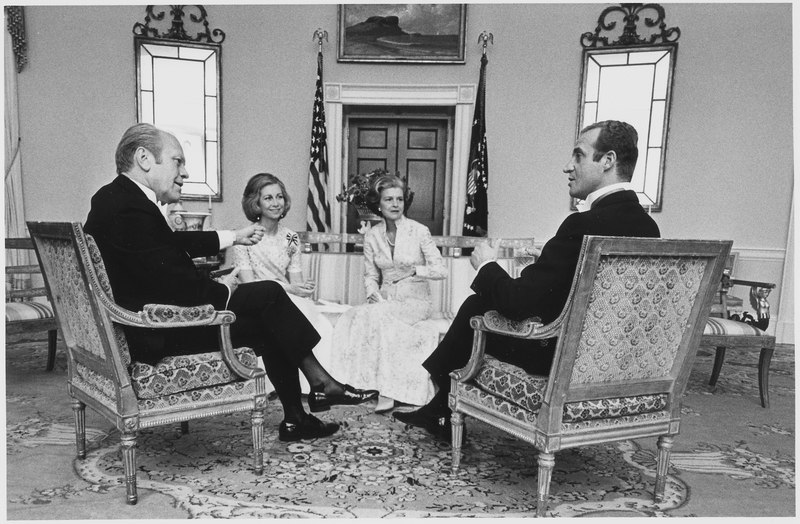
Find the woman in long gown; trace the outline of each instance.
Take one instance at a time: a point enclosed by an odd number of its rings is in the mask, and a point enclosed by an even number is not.
[[[419,323],[431,317],[432,305],[428,280],[445,278],[446,272],[441,255],[434,243],[426,226],[403,215],[410,201],[404,181],[395,175],[384,175],[375,181],[366,198],[370,207],[384,219],[365,234],[364,245],[365,282],[367,303],[348,310],[335,324],[330,372],[344,380],[380,390],[382,396],[407,404],[424,405],[434,395],[433,384],[421,364],[435,348],[438,342],[438,331]]]
[[[315,289],[315,282],[311,280],[304,280],[300,260],[300,243],[297,233],[280,224],[281,219],[286,216],[291,206],[291,200],[282,181],[270,173],[259,173],[251,178],[247,183],[242,200],[243,211],[248,220],[258,223],[265,228],[265,234],[260,242],[252,246],[244,246],[238,245],[233,247],[233,266],[239,269],[237,276],[241,282],[248,282],[258,280],[274,280],[281,284],[292,301],[304,314],[321,336],[320,342],[312,351],[324,368],[329,369],[333,328],[331,322],[320,312],[310,297]],[[301,374],[302,392],[309,393],[309,385]]]

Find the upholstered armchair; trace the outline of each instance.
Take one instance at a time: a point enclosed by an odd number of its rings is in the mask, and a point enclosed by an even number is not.
[[[658,456],[654,492],[656,501],[663,498],[672,439],[680,431],[681,401],[708,312],[731,242],[648,239],[586,236],[568,302],[557,320],[545,326],[536,320],[510,321],[494,311],[471,319],[475,334],[471,357],[466,367],[451,373],[452,444],[453,470],[460,468],[463,419],[468,415],[511,434],[538,449],[538,516],[546,516],[550,481],[557,451],[579,446],[642,437],[658,437]],[[549,376],[535,376],[484,353],[487,332],[533,340],[559,337]]]
[[[715,387],[726,355],[727,348],[739,348],[759,351],[758,378],[761,407],[769,408],[769,370],[776,342],[776,338],[766,332],[770,320],[769,293],[777,286],[773,283],[736,279],[732,278],[735,264],[735,256],[731,255],[727,260],[717,295],[711,306],[710,313],[701,344],[715,347],[715,358],[709,382],[710,386]],[[749,301],[756,314],[756,318],[748,318],[748,314],[743,309],[743,299],[730,294],[730,290],[735,286],[748,288]]]
[[[128,504],[135,504],[138,500],[136,484],[136,440],[139,429],[180,422],[186,431],[188,420],[248,410],[251,414],[255,473],[263,472],[263,411],[266,405],[265,372],[257,367],[257,358],[251,348],[232,348],[229,330],[236,317],[231,311],[215,311],[212,306],[184,307],[150,304],[138,313],[126,310],[115,303],[101,255],[91,236],[85,235],[80,223],[50,223],[28,222],[29,228],[43,272],[45,282],[67,347],[68,363],[68,387],[75,419],[77,452],[79,458],[85,458],[85,406],[89,406],[114,424],[121,434],[121,445]],[[199,326],[218,326],[221,351],[164,358],[154,366],[131,361],[123,326],[165,329]]]

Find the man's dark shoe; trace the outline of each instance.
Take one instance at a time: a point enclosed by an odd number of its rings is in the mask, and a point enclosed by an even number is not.
[[[308,404],[311,412],[319,412],[329,410],[332,405],[354,405],[377,399],[379,395],[378,390],[364,390],[353,388],[352,386],[345,384],[343,393],[339,394],[327,394],[322,391],[316,391],[313,387],[308,395]]]
[[[398,412],[396,411],[392,413],[393,418],[399,421],[409,425],[427,429],[436,425],[439,417],[427,406],[424,406],[421,408],[413,411],[403,412]]]
[[[426,405],[415,411],[403,412],[393,412],[393,417],[399,421],[412,426],[423,428],[433,435],[436,439],[444,442],[451,443],[452,435],[451,413],[449,409],[436,409],[429,405]],[[466,442],[466,424],[463,424],[462,443]]]
[[[327,423],[322,421],[311,415],[307,414],[302,421],[295,423],[282,421],[279,426],[279,440],[285,442],[297,441],[299,440],[321,438],[329,436],[335,433],[339,428],[339,424],[335,423]]]

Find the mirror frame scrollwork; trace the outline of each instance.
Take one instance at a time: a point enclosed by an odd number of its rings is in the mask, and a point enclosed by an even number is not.
[[[609,119],[628,120],[639,131],[639,159],[632,181],[643,206],[650,211],[661,211],[670,110],[675,66],[680,29],[676,27],[666,28],[664,8],[660,4],[624,3],[606,8],[601,12],[595,31],[581,34],[580,41],[583,48],[580,94],[576,137],[583,127],[599,120]],[[613,101],[602,104],[601,97],[609,95],[619,80],[622,67],[628,67],[637,74],[641,84],[649,86],[649,92],[639,93],[636,99],[650,105],[639,109],[644,113],[635,118],[615,114]],[[624,24],[618,39],[611,41],[611,35],[617,28],[619,16]],[[620,106],[626,106],[624,113],[634,111],[627,98]],[[642,17],[644,22],[643,32],[650,36],[640,36],[638,31]],[[576,200],[572,198],[572,208],[576,209]]]
[[[219,29],[210,29],[206,9],[201,5],[169,5],[170,23],[169,28],[162,31],[156,26],[163,26],[167,11],[148,4],[144,23],[138,22],[133,26],[136,81],[136,116],[138,122],[146,122],[173,133],[182,141],[187,158],[187,168],[190,176],[184,185],[181,199],[186,200],[207,200],[221,201],[222,197],[221,76],[221,45],[225,38],[225,32]],[[164,67],[167,60],[185,61],[201,79],[202,87],[195,86],[202,94],[201,107],[191,109],[203,114],[193,115],[193,120],[202,122],[202,129],[190,135],[184,133],[176,126],[159,122],[157,111],[157,75],[156,60],[161,60]],[[188,22],[201,25],[195,34],[188,33],[184,21],[188,14]],[[197,12],[188,12],[189,7]],[[200,161],[204,166],[198,168]]]

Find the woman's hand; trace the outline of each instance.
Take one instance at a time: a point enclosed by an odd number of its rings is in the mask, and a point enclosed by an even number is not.
[[[290,284],[287,289],[287,291],[298,296],[304,297],[308,297],[312,295],[316,287],[316,283],[312,280],[308,280],[301,284]]]
[[[383,302],[384,298],[381,296],[379,292],[375,292],[366,298],[368,304],[369,303],[376,303]]]

